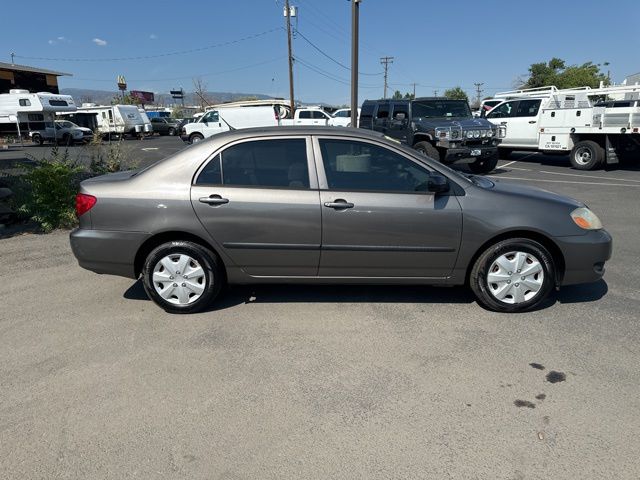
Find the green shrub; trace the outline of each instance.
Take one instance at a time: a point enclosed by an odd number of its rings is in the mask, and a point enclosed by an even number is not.
[[[75,225],[77,221],[75,215],[75,196],[78,190],[79,180],[79,174],[83,169],[70,161],[66,150],[61,154],[55,146],[51,153],[51,157],[37,160],[35,166],[30,166],[21,183],[21,188],[16,194],[19,205],[18,212],[37,222],[46,233],[57,228],[69,228]]]

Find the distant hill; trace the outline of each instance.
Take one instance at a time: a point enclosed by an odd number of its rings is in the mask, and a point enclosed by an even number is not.
[[[72,96],[77,105],[89,102],[99,104],[110,104],[112,100],[119,92],[115,91],[94,90],[90,89],[70,88],[62,88],[59,93]],[[268,99],[273,97],[264,94],[246,93],[218,92],[207,92],[206,97],[212,104],[234,101],[249,97],[260,99]],[[178,101],[173,100],[169,94],[157,94],[155,97],[155,105],[171,105]],[[186,93],[184,101],[185,105],[199,105],[199,99],[194,93]]]

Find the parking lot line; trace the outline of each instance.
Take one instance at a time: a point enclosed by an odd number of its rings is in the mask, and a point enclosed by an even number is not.
[[[558,172],[540,171],[540,173],[568,176],[572,176],[584,178],[588,178],[603,179],[616,181],[640,183],[640,180],[626,179],[608,177],[592,175],[566,173]]]
[[[611,183],[599,182],[584,182],[564,180],[551,180],[535,178],[535,179],[519,177],[493,176],[489,177],[499,180],[500,179],[514,180],[534,182],[560,183],[567,184],[593,185],[606,186],[629,187],[640,187],[640,184],[637,185],[633,184]]]
[[[506,167],[513,164],[517,162],[518,161],[512,161],[510,162],[509,162],[505,164],[500,166],[502,168]]]

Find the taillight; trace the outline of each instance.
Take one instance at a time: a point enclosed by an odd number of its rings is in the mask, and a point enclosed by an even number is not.
[[[76,196],[75,205],[76,215],[79,217],[88,211],[96,204],[97,200],[94,196],[82,193],[78,193]]]

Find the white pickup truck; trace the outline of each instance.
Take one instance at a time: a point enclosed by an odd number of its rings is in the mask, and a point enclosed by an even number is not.
[[[290,119],[286,118],[280,120],[280,125],[284,126],[301,125],[332,125],[333,117],[324,111],[318,108],[300,108],[295,110],[294,117]]]

